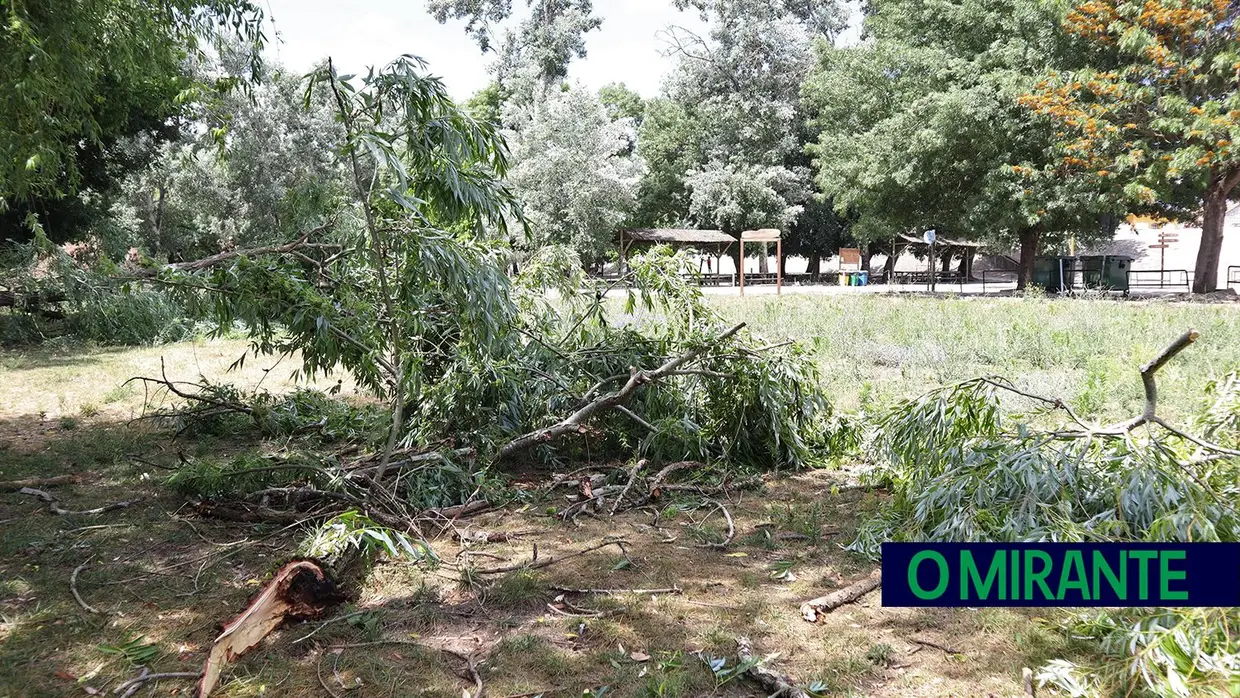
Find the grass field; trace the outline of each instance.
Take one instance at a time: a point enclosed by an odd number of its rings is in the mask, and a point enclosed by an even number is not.
[[[598,696],[602,687],[619,696],[756,695],[755,684],[713,676],[699,656],[734,656],[733,638],[747,634],[760,654],[780,653],[770,664],[831,696],[1012,696],[1021,692],[1021,668],[1082,651],[1027,611],[883,609],[873,594],[811,626],[800,618],[798,603],[867,575],[874,565],[841,550],[860,520],[877,507],[882,494],[844,488],[844,474],[826,470],[768,478],[762,491],[737,493],[731,503],[737,540],[726,552],[698,546],[723,539],[724,523],[709,509],[642,510],[569,524],[545,515],[555,497],[538,494],[524,476],[513,483],[525,492],[514,505],[468,521],[469,529],[521,532],[509,542],[465,545],[448,532],[431,540],[444,564],[435,569],[383,563],[334,623],[286,627],[229,669],[220,695],[457,696],[474,685],[461,661],[424,648],[434,646],[487,657],[481,669],[489,696]],[[110,691],[145,665],[158,672],[197,671],[220,623],[232,617],[304,536],[303,530],[205,520],[161,481],[180,463],[283,448],[285,444],[224,437],[183,440],[140,420],[145,394],[121,383],[135,374],[158,375],[163,364],[172,379],[227,379],[277,390],[290,386],[291,361],[251,360],[231,376],[226,369],[246,348],[241,341],[218,341],[135,349],[0,353],[0,481],[74,474],[82,481],[52,490],[66,509],[82,510],[115,501],[141,499],[127,508],[98,515],[52,515],[35,497],[0,491],[0,697],[87,695],[86,687]],[[1240,365],[1240,309],[1234,306],[1121,302],[869,296],[713,299],[725,314],[773,340],[791,336],[810,342],[830,394],[842,410],[875,409],[940,384],[982,375],[1003,374],[1027,388],[1069,399],[1084,412],[1110,419],[1137,412],[1141,393],[1136,368],[1189,326],[1202,330],[1202,339],[1160,374],[1160,391],[1169,417],[1191,410],[1204,382]],[[611,546],[538,571],[517,571],[463,583],[463,568],[484,566],[579,550],[612,534],[625,537],[625,551]],[[561,604],[553,587],[646,589],[678,587],[682,593],[568,595]],[[189,695],[188,681],[150,683],[138,695]]]

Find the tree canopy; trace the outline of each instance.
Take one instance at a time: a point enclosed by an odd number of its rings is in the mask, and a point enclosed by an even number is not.
[[[1020,102],[1055,125],[1056,173],[1085,172],[1105,186],[1120,187],[1132,202],[1176,215],[1201,216],[1203,234],[1195,266],[1194,291],[1201,293],[1216,289],[1227,203],[1240,186],[1240,150],[1233,145],[1240,136],[1240,90],[1236,90],[1240,66],[1240,4],[1224,0],[1130,1],[1102,0],[1075,4],[1063,19],[1064,32],[1088,45],[1095,60],[1077,71],[1055,71],[1033,86]],[[1183,192],[1192,193],[1196,205],[1178,207]]]
[[[0,46],[0,70],[5,76],[0,103],[0,204],[9,210],[4,218],[8,228],[30,213],[50,215],[56,224],[52,232],[63,237],[71,235],[85,214],[83,205],[70,198],[83,189],[106,190],[134,163],[121,140],[141,134],[163,140],[176,136],[176,117],[210,90],[229,89],[261,68],[262,11],[249,0],[99,0],[58,2],[7,2]],[[239,39],[248,47],[245,75],[221,73],[206,81],[195,80],[186,68],[188,60],[202,58],[208,48]]]

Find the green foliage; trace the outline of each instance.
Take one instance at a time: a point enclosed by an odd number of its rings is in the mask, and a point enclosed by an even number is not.
[[[115,645],[106,644],[98,646],[99,651],[122,658],[133,666],[145,666],[161,654],[158,645],[144,643],[144,638],[140,636],[130,635],[126,641]]]
[[[311,536],[302,546],[302,553],[310,557],[331,560],[339,559],[358,552],[366,559],[372,559],[379,555],[386,555],[393,559],[403,559],[413,562],[434,565],[439,562],[439,558],[425,541],[415,541],[403,533],[380,525],[355,510],[349,510],[330,519],[315,529]]]
[[[328,490],[340,489],[343,484],[340,478],[335,478],[317,462],[307,457],[295,458],[283,463],[251,454],[231,459],[223,463],[204,458],[185,465],[168,477],[167,483],[173,490],[185,495],[207,499],[241,498],[267,488],[307,484]]]
[[[1235,695],[1240,685],[1240,641],[1232,630],[1240,620],[1240,615],[1235,608],[1221,609],[1129,609],[1085,612],[1065,619],[1060,625],[1065,634],[1099,643],[1103,659],[1097,663],[1081,664],[1055,659],[1037,673],[1038,680],[1074,697],[1110,695],[1168,698]]]
[[[210,85],[191,80],[183,70],[187,57],[196,58],[233,37],[248,43],[251,74],[261,66],[262,11],[248,0],[76,0],[72,1],[6,3],[0,48],[0,73],[5,77],[0,113],[0,210],[75,195],[84,184],[107,184],[107,168],[125,164],[115,147],[119,136],[164,131],[166,123],[202,92],[236,85],[237,76],[222,77]]]
[[[849,549],[874,556],[881,541],[1109,541],[1236,541],[1240,535],[1240,518],[1231,503],[1240,495],[1240,458],[1203,449],[1187,439],[1155,427],[1115,435],[1066,435],[1034,426],[1043,415],[1021,414],[1004,417],[997,395],[998,380],[979,380],[948,387],[897,405],[879,421],[876,440],[877,478],[888,485],[893,496],[876,518],[863,524]],[[1123,694],[1161,696],[1223,695],[1240,685],[1240,648],[1229,628],[1239,619],[1232,610],[1123,609],[1088,613],[1072,620],[1063,630],[1073,637],[1097,641],[1104,656],[1100,663],[1080,666],[1063,659],[1042,669],[1040,679],[1074,696]],[[1212,384],[1195,426],[1227,446],[1237,442],[1240,413],[1236,374]]]

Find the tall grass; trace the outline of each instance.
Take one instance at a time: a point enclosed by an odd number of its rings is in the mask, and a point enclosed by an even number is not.
[[[1205,382],[1240,366],[1240,308],[1230,304],[1196,304],[1083,299],[1014,299],[869,295],[842,296],[789,296],[782,299],[714,297],[710,300],[727,318],[746,321],[754,331],[772,340],[796,338],[810,345],[830,398],[840,409],[880,408],[938,386],[984,375],[1004,375],[1024,389],[1066,399],[1083,412],[1105,419],[1127,417],[1139,412],[1144,398],[1137,369],[1190,326],[1203,332],[1200,340],[1159,373],[1160,411],[1175,419],[1198,407]]]

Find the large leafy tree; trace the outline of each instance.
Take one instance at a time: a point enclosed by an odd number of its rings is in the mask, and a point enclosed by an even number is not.
[[[751,227],[791,228],[808,196],[809,171],[801,160],[799,86],[811,65],[813,37],[829,38],[843,25],[839,22],[840,6],[833,2],[759,2],[755,0],[695,0],[676,3],[681,9],[698,11],[711,27],[705,36],[677,26],[665,31],[669,54],[678,58],[677,67],[664,86],[664,96],[648,104],[637,151],[649,161],[650,174],[642,185],[640,219],[647,223],[685,221],[735,232]]]
[[[236,76],[219,76],[210,86],[192,80],[185,69],[186,59],[199,55],[210,44],[241,37],[250,48],[248,68],[258,68],[262,40],[262,12],[248,0],[52,0],[41,2],[9,2],[4,5],[5,22],[0,43],[0,182],[0,207],[8,209],[3,221],[7,234],[18,235],[17,227],[29,213],[42,214],[53,236],[66,237],[76,232],[90,218],[92,208],[73,196],[84,190],[105,191],[124,171],[142,163],[127,159],[139,153],[121,146],[122,138],[143,133],[161,140],[175,135],[175,118],[208,88],[233,86]]]
[[[552,243],[570,246],[587,265],[602,262],[613,245],[614,232],[634,209],[638,183],[644,168],[641,159],[630,155],[634,134],[633,119],[626,117],[613,120],[599,97],[579,85],[568,85],[565,89],[553,90],[538,98],[531,107],[512,107],[505,120],[517,127],[511,134],[513,168],[508,178],[523,204],[536,247]]]
[[[1078,4],[1064,17],[1064,31],[1087,42],[1096,60],[1092,67],[1074,72],[1057,72],[1034,85],[1022,103],[1055,123],[1058,149],[1064,169],[1091,173],[1105,185],[1120,186],[1138,203],[1175,202],[1184,190],[1194,193],[1197,204],[1189,210],[1201,217],[1203,231],[1195,267],[1194,292],[1202,293],[1216,290],[1227,205],[1240,183],[1240,115],[1240,3],[1228,0],[1094,0]]]
[[[880,240],[893,234],[935,228],[946,235],[992,242],[1005,247],[1020,243],[1022,263],[1021,286],[1030,280],[1033,260],[1041,247],[1073,236],[1084,239],[1108,235],[1098,221],[1116,206],[1086,179],[1064,176],[1052,151],[1053,131],[1017,103],[1020,97],[1046,68],[1072,60],[1057,28],[1058,14],[1053,6],[1004,0],[958,0],[930,3],[919,0],[875,0],[865,26],[870,41],[858,47],[839,49],[824,46],[803,92],[819,136],[814,146],[819,191],[858,219],[853,232],[860,241]]]
[[[301,78],[276,69],[247,95],[235,91],[214,102],[201,123],[226,130],[220,144],[209,136],[162,144],[150,165],[125,179],[110,212],[112,221],[108,234],[101,236],[114,256],[132,246],[149,255],[167,256],[170,261],[197,259],[229,247],[248,247],[290,240],[315,224],[335,203],[344,188],[345,173],[332,155],[342,136],[327,96],[316,92],[307,103]]]

